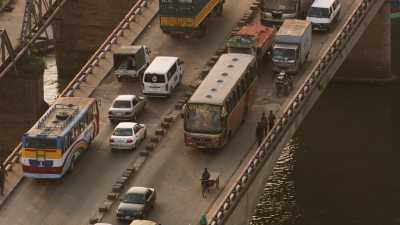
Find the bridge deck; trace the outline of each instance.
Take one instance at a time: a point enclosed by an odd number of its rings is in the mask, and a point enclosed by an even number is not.
[[[178,225],[197,224],[201,214],[207,211],[212,202],[218,198],[218,191],[212,190],[207,199],[202,199],[199,181],[201,171],[204,167],[208,167],[213,171],[220,171],[220,186],[225,186],[234,175],[241,162],[248,154],[254,143],[254,129],[255,123],[262,111],[272,109],[279,110],[289,99],[275,98],[272,91],[271,67],[267,65],[262,69],[260,81],[257,85],[257,95],[256,100],[250,111],[250,115],[239,131],[225,149],[217,152],[205,152],[188,149],[183,146],[182,121],[180,120],[173,126],[147,162],[132,181],[130,185],[146,185],[154,187],[158,190],[158,197],[154,211],[150,213],[150,218],[165,224],[174,224]],[[32,225],[75,224],[86,224],[91,215],[102,202],[109,191],[113,183],[127,166],[139,157],[138,153],[144,146],[140,146],[139,150],[133,153],[123,152],[110,153],[108,145],[108,137],[113,129],[106,117],[106,111],[112,100],[116,95],[129,93],[140,93],[140,85],[133,82],[126,82],[120,83],[112,76],[108,76],[95,90],[92,96],[102,99],[102,129],[100,135],[93,144],[90,151],[82,157],[75,171],[59,181],[39,181],[24,179],[15,192],[0,211],[0,224],[28,224]],[[247,8],[248,0],[240,0],[227,2],[223,18],[211,19],[209,33],[204,39],[196,40],[175,40],[162,34],[158,26],[158,19],[154,21],[138,42],[148,45],[152,51],[153,55],[177,55],[185,60],[185,72],[184,83],[189,83],[198,73],[200,68],[219,46],[222,42],[223,38]],[[149,125],[150,131],[154,130],[161,117],[173,109],[173,106],[183,94],[182,86],[171,98],[167,99],[150,101],[145,111],[138,119]],[[338,29],[334,29],[330,33],[313,35],[313,47],[309,62],[304,70],[309,70],[332,40]],[[343,1],[344,6],[341,25],[360,0],[356,1]],[[103,220],[115,224],[120,224],[115,218],[115,208],[112,208]],[[296,78],[296,89],[306,77],[300,73]]]

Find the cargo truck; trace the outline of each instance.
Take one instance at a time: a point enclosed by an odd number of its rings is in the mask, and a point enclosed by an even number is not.
[[[302,19],[306,17],[307,12],[313,1],[314,0],[261,0],[262,3],[261,8],[261,23],[268,26],[275,25],[281,25],[285,19]]]
[[[275,35],[274,44],[272,50],[272,54],[273,70],[275,73],[284,72],[291,74],[295,74],[299,71],[301,67],[306,61],[309,55],[311,49],[312,37],[312,29],[311,24],[309,21],[293,19],[286,19]]]
[[[241,29],[237,32],[233,33],[233,35],[228,41],[226,45],[229,53],[240,53],[249,54],[255,56],[258,64],[260,63],[272,46],[274,36],[276,32],[276,28],[267,27],[257,23],[256,23],[241,27]]]
[[[131,45],[129,46],[122,46],[119,48],[115,49],[113,56],[114,69],[114,73],[117,77],[118,81],[122,77],[140,78],[143,73],[150,63],[150,50],[145,46]]]
[[[207,19],[211,14],[222,15],[224,0],[160,0],[159,19],[160,17],[160,27],[164,33],[173,35],[174,36],[178,35],[191,36],[196,33],[199,37],[205,35]]]

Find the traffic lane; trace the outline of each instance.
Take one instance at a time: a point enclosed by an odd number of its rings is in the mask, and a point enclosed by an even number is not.
[[[208,206],[216,196],[212,196],[207,200],[201,199],[200,194],[199,177],[204,166],[208,166],[211,170],[224,171],[221,175],[221,182],[225,183],[243,158],[246,154],[238,154],[236,159],[228,162],[234,162],[233,165],[227,166],[226,156],[230,159],[234,159],[233,154],[226,155],[220,152],[216,153],[217,157],[212,154],[203,154],[192,150],[187,151],[183,145],[182,131],[178,129],[174,128],[173,135],[174,139],[169,143],[163,143],[161,153],[157,153],[146,165],[132,184],[140,186],[144,185],[155,187],[158,191],[158,195],[157,206],[154,211],[149,217],[162,223],[177,223],[176,218],[179,218],[179,224],[188,224],[198,222],[199,216],[204,213]],[[277,98],[272,83],[272,76],[270,66],[266,66],[261,73],[266,75],[260,76],[259,88],[257,90],[258,95],[252,108],[255,112],[251,118],[253,120],[253,124],[247,127],[245,125],[241,128],[242,136],[239,132],[231,143],[234,147],[227,146],[229,151],[240,145],[243,149],[250,149],[250,145],[246,146],[242,142],[234,143],[238,140],[246,140],[254,143],[254,120],[257,120],[262,111],[267,111],[271,109],[278,111],[282,110],[283,102],[288,103],[291,98]],[[328,34],[320,33],[315,34],[314,44],[306,70],[311,69],[312,66],[327,47],[330,39],[334,38],[336,32],[332,32]],[[113,224],[119,223],[115,218],[115,206],[103,221],[114,223]],[[299,88],[306,77],[299,75],[295,77],[295,87]],[[291,96],[292,97],[296,91],[292,91]],[[350,10],[344,12],[350,14]]]
[[[185,61],[184,65],[185,73],[183,77],[183,83],[187,84],[193,80],[199,73],[206,62],[215,52],[219,48],[223,46],[225,38],[250,6],[251,1],[245,0],[237,0],[233,1],[226,1],[224,5],[224,11],[222,16],[211,16],[208,23],[208,29],[204,38],[174,38],[163,33],[159,27],[159,17],[156,17],[154,21],[148,29],[148,31],[140,37],[137,43],[149,46],[152,53],[152,57],[159,55],[178,56]]]
[[[4,210],[0,211],[0,223],[7,222],[14,224],[16,218],[20,224],[81,224],[86,223],[92,213],[110,190],[113,183],[130,162],[134,160],[137,153],[128,158],[124,153],[110,155],[108,144],[108,139],[114,126],[109,124],[106,117],[107,109],[113,99],[117,94],[140,93],[140,85],[134,82],[117,82],[114,77],[108,76],[95,91],[93,96],[102,99],[102,126],[100,134],[93,143],[92,150],[85,154],[77,165],[76,171],[59,182],[48,182],[49,188],[43,188],[43,184],[30,180],[24,181],[18,190],[18,194],[11,198]],[[243,10],[237,7],[244,5],[247,1],[242,1],[234,7],[226,7],[226,14],[232,16],[217,18],[219,20],[229,21],[221,28],[218,21],[211,21],[208,34],[210,37],[204,40],[181,40],[177,41],[163,34],[157,26],[158,20],[154,22],[141,38],[154,41],[147,44],[155,53],[166,55],[174,51],[185,60],[185,81],[193,79],[197,74],[190,72],[199,70],[199,66],[191,70],[191,66],[200,65],[211,56],[222,41],[226,34],[220,32],[228,32],[233,25],[237,21]],[[166,109],[170,110],[177,98],[174,94],[172,98],[160,100],[152,100],[144,112],[138,119],[150,125],[159,121]],[[26,208],[26,202],[36,202],[34,206],[29,204]],[[194,42],[196,46],[194,54],[192,47]],[[177,94],[184,92],[181,86]],[[183,45],[175,46],[182,43],[188,43]],[[230,9],[234,11],[229,13]]]
[[[129,185],[134,186],[142,186],[155,187],[158,192],[155,209],[150,213],[149,218],[157,221],[163,224],[184,224],[184,225],[197,223],[201,214],[205,213],[221,191],[223,186],[227,183],[249,151],[252,147],[255,141],[255,125],[262,112],[266,112],[271,109],[275,111],[279,110],[279,107],[286,98],[277,98],[274,94],[271,69],[270,64],[267,63],[262,70],[256,84],[256,96],[244,123],[225,148],[221,150],[198,150],[184,146],[183,133],[183,122],[180,118],[177,123],[170,129],[166,137],[152,154],[150,158]],[[212,189],[206,199],[202,198],[200,182],[200,178],[202,171],[206,167],[212,171],[220,173],[220,185],[221,189]],[[128,223],[119,221],[115,217],[117,204],[115,204],[106,215],[103,221],[113,224],[126,224]]]

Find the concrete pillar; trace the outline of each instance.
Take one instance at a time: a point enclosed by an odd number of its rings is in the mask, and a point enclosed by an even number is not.
[[[367,81],[384,81],[393,79],[393,76],[391,72],[391,31],[390,8],[390,3],[388,2],[383,6],[365,32],[337,73],[335,79]]]
[[[137,0],[73,0],[67,1],[63,8],[59,13],[53,23],[53,30],[55,39],[56,57],[59,78],[64,79],[71,79],[81,68],[125,15]]]
[[[0,131],[2,135],[0,135],[0,143],[4,145],[4,150],[8,151],[12,150],[18,144],[23,133],[30,129],[40,116],[44,113],[48,106],[44,101],[43,84],[44,63],[38,58],[30,58],[24,58],[18,62],[19,71],[17,75],[13,70],[4,76],[0,81]]]

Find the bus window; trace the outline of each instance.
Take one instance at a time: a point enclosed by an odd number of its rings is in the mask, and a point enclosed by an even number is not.
[[[25,140],[26,142],[26,146],[27,148],[38,149],[57,149],[57,141],[55,138],[37,137],[31,137],[27,136]]]
[[[186,117],[187,122],[184,124],[186,125],[185,129],[191,132],[208,133],[218,133],[222,131],[221,110],[221,106],[210,105],[202,104],[188,104],[186,108],[187,112]]]

